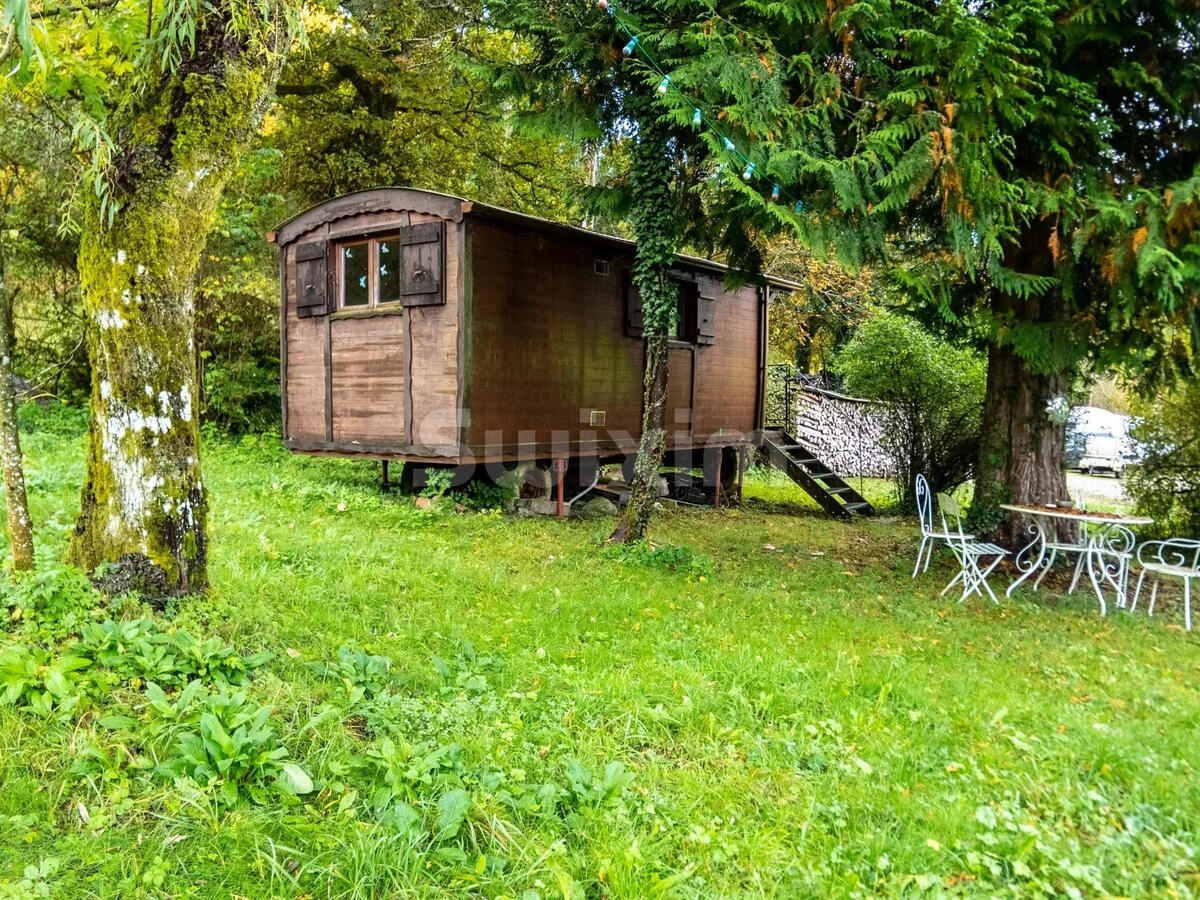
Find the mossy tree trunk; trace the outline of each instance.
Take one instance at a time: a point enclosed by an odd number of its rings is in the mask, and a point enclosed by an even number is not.
[[[231,25],[230,15],[218,11],[202,19],[193,48],[175,70],[132,91],[109,129],[116,144],[111,201],[118,205],[110,223],[98,199],[87,214],[79,252],[79,270],[89,328],[89,349],[92,365],[91,424],[81,510],[71,547],[71,559],[89,571],[108,562],[110,585],[162,596],[202,590],[207,584],[206,494],[201,474],[196,367],[194,349],[196,271],[225,186],[243,150],[256,134],[274,89],[289,38],[281,8],[275,4],[259,33]]]
[[[17,416],[17,399],[12,366],[15,343],[13,325],[12,293],[7,286],[4,235],[0,233],[0,461],[2,465],[6,494],[7,525],[12,553],[12,566],[15,571],[28,571],[34,568],[34,545],[32,524],[28,510]]]
[[[610,538],[611,542],[632,542],[644,537],[656,496],[656,482],[665,449],[669,361],[669,337],[674,328],[677,311],[677,290],[668,277],[668,269],[675,259],[678,228],[670,186],[672,168],[668,155],[668,133],[665,127],[654,119],[642,119],[637,143],[634,152],[630,186],[633,193],[632,219],[636,248],[632,279],[641,296],[645,342],[644,394],[643,422],[629,499],[622,516]]]

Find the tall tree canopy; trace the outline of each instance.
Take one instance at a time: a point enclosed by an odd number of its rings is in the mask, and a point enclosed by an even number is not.
[[[604,14],[589,15],[576,4],[528,1],[505,5],[501,19],[521,29],[534,46],[528,91],[543,93],[548,120],[596,141],[618,134],[630,93],[651,91],[664,73],[671,82],[659,105],[673,130],[668,146],[678,150],[676,210],[684,222],[701,224],[682,233],[699,246],[719,246],[751,268],[763,234],[785,227],[807,245],[852,267],[876,258],[903,283],[913,302],[989,345],[989,377],[977,499],[1042,499],[1063,494],[1063,429],[1044,412],[1084,361],[1137,364],[1160,376],[1189,365],[1196,346],[1200,203],[1197,40],[1200,6],[1191,0],[1131,4],[1123,1],[1025,0],[1007,3],[814,2],[770,3],[633,2],[620,5],[622,20],[659,65],[622,64],[616,50],[623,38]],[[769,201],[772,181],[803,201],[803,211]],[[754,163],[750,179],[708,177],[720,162],[736,173],[744,160]],[[689,130],[693,106],[714,113],[715,129]]]
[[[898,271],[919,307],[984,338],[989,347],[989,374],[976,504],[1006,499],[1034,502],[1065,494],[1063,425],[1048,419],[1047,402],[1064,394],[1081,365],[1135,367],[1153,382],[1190,369],[1199,344],[1200,240],[1196,234],[1200,217],[1200,64],[1200,6],[1190,0],[1145,3],[1026,0],[1014,4],[943,4],[923,18],[921,30],[905,34],[895,58],[895,88],[882,97],[877,114],[889,123],[879,136],[907,129],[913,136],[905,153],[894,158],[897,187],[880,203],[900,206],[907,251],[919,250],[927,264]]]
[[[496,9],[491,21],[517,31],[528,51],[524,60],[497,73],[497,83],[530,102],[525,124],[539,132],[567,134],[627,164],[610,169],[611,176],[590,198],[592,209],[607,217],[626,216],[638,247],[631,279],[641,295],[646,353],[644,420],[630,506],[614,538],[638,538],[644,530],[651,498],[650,484],[662,455],[665,431],[666,343],[676,316],[675,290],[666,273],[677,252],[687,247],[728,257],[738,277],[761,278],[763,238],[786,228],[852,266],[883,244],[884,233],[865,213],[858,173],[863,129],[874,125],[860,118],[861,100],[843,87],[855,67],[870,68],[870,51],[859,61],[857,45],[846,37],[853,29],[854,14],[831,15],[826,3],[770,4],[671,2],[585,5],[569,2],[518,0]],[[790,197],[792,184],[804,188],[800,204]]]
[[[424,188],[459,193],[494,204],[547,216],[567,217],[562,182],[579,167],[576,149],[564,140],[529,139],[512,132],[510,103],[464,63],[469,55],[498,62],[512,58],[513,42],[487,26],[481,3],[430,4],[413,0],[382,4],[368,0],[352,0],[329,11],[313,10],[309,12],[309,48],[287,65],[278,88],[279,106],[266,140],[284,153],[280,185],[301,204],[310,204],[341,193],[388,184],[418,184]]]

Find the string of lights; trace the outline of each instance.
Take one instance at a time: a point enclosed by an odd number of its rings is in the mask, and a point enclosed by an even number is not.
[[[726,152],[733,156],[738,165],[743,165],[742,178],[748,182],[757,176],[757,165],[749,156],[738,148],[735,142],[713,122],[717,117],[705,111],[700,101],[686,94],[675,84],[642,42],[617,11],[615,0],[595,0],[595,5],[612,17],[617,26],[629,39],[622,49],[622,55],[627,59],[639,54],[649,67],[662,78],[657,87],[657,93],[664,96],[672,92],[693,108],[691,123],[696,128],[707,128],[717,139]],[[769,199],[773,203],[785,202],[794,205],[795,212],[800,213],[804,208],[803,202],[788,196],[779,183],[773,181]]]

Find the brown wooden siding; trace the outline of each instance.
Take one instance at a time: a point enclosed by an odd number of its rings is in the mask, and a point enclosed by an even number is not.
[[[469,335],[471,363],[466,394],[470,412],[468,443],[478,452],[495,439],[487,432],[501,432],[505,446],[523,442],[549,443],[558,431],[577,441],[583,432],[617,432],[635,436],[640,432],[642,341],[625,337],[622,274],[629,257],[615,257],[603,243],[572,240],[480,219],[469,219],[473,276]],[[605,428],[590,428],[587,417],[592,409],[605,411]],[[609,262],[608,276],[594,273],[597,258]]]
[[[326,440],[325,401],[326,382],[325,367],[326,324],[323,317],[301,319],[296,316],[297,291],[294,258],[296,243],[284,249],[286,264],[285,295],[286,303],[284,372],[287,408],[286,413],[287,439],[310,441],[322,441]]]
[[[458,455],[458,357],[461,272],[459,225],[448,221],[445,230],[445,304],[404,309],[335,311],[340,285],[331,277],[330,315],[298,318],[295,248],[306,241],[336,240],[366,233],[384,233],[403,224],[441,221],[437,216],[417,211],[387,210],[344,216],[298,235],[284,249],[284,385],[288,441],[309,448],[358,452],[378,448],[433,457]]]
[[[752,285],[729,291],[717,279],[718,288],[714,342],[711,346],[698,348],[696,354],[694,429],[697,435],[706,436],[729,431],[748,433],[755,429],[756,401],[758,389],[759,347],[758,323],[760,311],[758,289]]]
[[[333,438],[335,442],[359,442],[376,444],[405,442],[406,385],[405,356],[405,315],[396,314],[334,320],[331,324],[332,340]]]
[[[461,274],[459,245],[460,230],[451,225],[446,228],[445,305],[414,307],[406,310],[411,335],[410,354],[412,444],[439,448],[455,454],[459,453],[458,408],[459,404],[458,343]],[[432,216],[412,213],[412,223],[437,220]]]
[[[473,285],[470,302],[467,403],[471,409],[467,443],[477,454],[496,443],[496,431],[506,446],[533,440],[544,445],[566,434],[571,442],[599,439],[603,446],[617,446],[641,433],[643,341],[626,336],[622,275],[632,260],[603,244],[561,235],[532,233],[512,224],[469,218]],[[758,373],[757,290],[748,286],[732,292],[719,288],[716,312],[716,335],[713,345],[671,350],[671,381],[667,426],[672,442],[700,441],[719,432],[753,431]],[[592,429],[587,418],[591,409],[605,410],[605,427]],[[595,260],[609,261],[609,275],[595,274]]]

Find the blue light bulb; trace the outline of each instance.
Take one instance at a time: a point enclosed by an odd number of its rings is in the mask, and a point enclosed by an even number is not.
[[[623,55],[626,57],[631,57],[640,43],[638,38],[635,35],[625,46],[622,51]]]
[[[750,180],[754,174],[755,170],[755,164],[752,162],[750,162],[745,169],[742,176],[744,180]]]
[[[702,123],[702,113],[700,109],[696,108],[693,112],[692,121],[693,127],[699,127]]]
[[[657,92],[661,95],[665,95],[667,92],[670,84],[670,80],[669,76],[664,76],[657,88]]]
[[[804,207],[802,201],[798,201],[795,206],[795,212],[799,213],[803,212]]]
[[[734,143],[727,137],[722,140],[724,140],[724,146],[727,151],[734,151],[735,147]]]
[[[771,202],[778,202],[780,198],[781,192],[781,188],[779,184],[774,184],[771,195]]]

